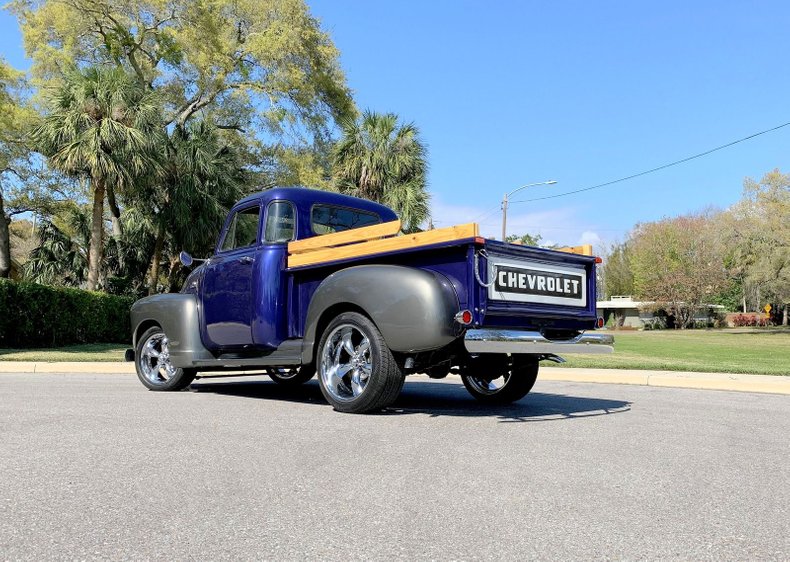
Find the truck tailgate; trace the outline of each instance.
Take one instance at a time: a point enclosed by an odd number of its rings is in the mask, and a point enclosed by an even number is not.
[[[569,329],[573,330],[594,328],[596,320],[595,295],[595,257],[485,240],[484,249],[478,249],[476,262],[478,287],[477,298],[482,316],[480,323],[484,326],[521,327],[539,329],[546,328]]]

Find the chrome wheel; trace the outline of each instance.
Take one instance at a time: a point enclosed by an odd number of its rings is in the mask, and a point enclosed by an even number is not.
[[[341,324],[334,329],[325,340],[320,359],[320,376],[324,387],[334,399],[343,402],[353,400],[362,394],[366,389],[373,370],[373,365],[370,342],[367,336],[356,326],[349,324]]]
[[[474,376],[467,376],[466,379],[469,385],[478,392],[483,395],[492,395],[496,394],[506,387],[512,374],[507,373],[494,379],[492,379]]]
[[[153,385],[158,386],[167,384],[171,379],[177,375],[178,369],[173,366],[170,359],[169,348],[169,341],[166,335],[162,331],[151,335],[142,345],[139,360],[139,364],[142,375]]]
[[[278,379],[282,381],[286,381],[295,379],[299,374],[299,369],[293,368],[275,368],[273,369],[268,369],[267,374],[273,379]]]

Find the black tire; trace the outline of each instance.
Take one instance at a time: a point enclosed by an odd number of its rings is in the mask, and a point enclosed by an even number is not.
[[[150,328],[139,338],[135,351],[135,366],[138,377],[144,386],[153,391],[179,391],[189,387],[198,372],[194,369],[175,368],[168,370],[164,367],[156,368],[159,363],[154,364],[155,357],[151,357],[150,350],[145,350],[151,341],[153,351],[162,354],[162,339],[167,337],[161,327],[155,326]]]
[[[394,402],[402,390],[404,379],[402,372],[381,334],[373,322],[363,315],[355,312],[347,312],[339,315],[331,321],[323,333],[316,352],[316,367],[321,392],[335,410],[348,413],[367,413],[381,410]],[[339,342],[343,341],[344,333],[348,333],[354,352],[359,352],[356,360],[361,362],[359,367],[346,371],[342,377],[334,377],[330,374],[333,366],[340,364],[345,368],[354,363],[354,357]],[[351,381],[356,380],[358,389],[362,384],[364,378],[364,386],[358,395],[354,393],[354,386]],[[363,338],[367,339],[369,345],[365,347]],[[347,356],[347,363],[342,363],[344,356]]]
[[[271,380],[285,387],[294,387],[299,386],[311,380],[315,374],[315,368],[311,365],[304,365],[298,368],[268,369],[268,375]]]
[[[502,356],[494,356],[487,360],[484,353],[470,360],[462,369],[461,375],[463,383],[467,390],[474,398],[483,403],[493,405],[509,404],[525,397],[532,389],[537,379],[539,368],[539,362],[531,356],[525,355],[514,355],[503,368],[502,361]],[[491,384],[489,389],[485,388],[485,381],[500,381],[500,386]],[[485,369],[489,361],[493,364],[491,369]]]

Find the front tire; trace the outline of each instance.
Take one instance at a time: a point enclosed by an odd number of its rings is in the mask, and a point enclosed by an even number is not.
[[[338,315],[324,330],[317,352],[317,365],[319,384],[323,395],[336,411],[351,413],[365,413],[379,410],[391,404],[400,394],[404,380],[403,374],[380,332],[372,321],[363,315],[355,312],[348,312]]]
[[[144,386],[154,391],[178,391],[188,387],[196,376],[196,370],[177,368],[171,364],[169,350],[169,340],[160,326],[154,326],[146,331],[140,338],[136,347],[135,360],[135,365],[138,377]]]
[[[462,369],[461,375],[463,383],[467,390],[474,398],[483,403],[493,405],[508,404],[519,400],[528,394],[535,384],[538,374],[539,362],[529,356],[515,355],[503,364],[503,358],[498,355],[487,360],[485,354],[472,358]]]

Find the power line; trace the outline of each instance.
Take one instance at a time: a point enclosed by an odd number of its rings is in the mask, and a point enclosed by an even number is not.
[[[592,186],[559,194],[518,201],[511,201],[508,203],[521,203],[545,200],[561,197],[588,191],[622,182],[649,174],[693,160],[746,141],[754,138],[780,129],[789,126],[790,121],[782,124],[750,135],[742,138],[697,154],[660,166],[638,173],[614,180]]]

